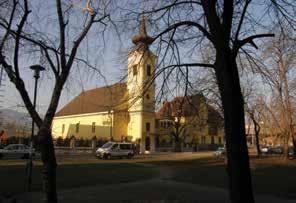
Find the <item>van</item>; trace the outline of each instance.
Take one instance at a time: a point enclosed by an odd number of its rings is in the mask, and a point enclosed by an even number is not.
[[[132,158],[134,155],[134,148],[132,143],[118,142],[107,142],[101,147],[96,150],[96,155],[98,158],[107,159],[111,159],[112,157],[116,157],[120,158],[124,157],[128,158]]]

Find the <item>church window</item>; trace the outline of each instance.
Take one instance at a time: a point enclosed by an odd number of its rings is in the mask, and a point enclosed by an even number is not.
[[[77,123],[76,126],[76,133],[79,133],[79,123]]]
[[[149,65],[147,65],[147,70],[146,68],[147,72],[147,76],[151,76],[151,66]]]
[[[202,144],[205,144],[206,142],[206,137],[204,136],[202,136],[201,141]]]
[[[222,144],[222,140],[220,136],[218,139],[219,140],[219,144]]]
[[[132,67],[133,75],[133,76],[137,75],[137,65],[135,65]]]
[[[149,100],[150,99],[150,95],[148,94],[146,94],[146,98]]]
[[[148,121],[146,124],[146,132],[149,132],[150,130],[150,123]]]
[[[65,124],[62,124],[62,133],[64,133],[65,129]]]
[[[96,127],[96,123],[94,122],[92,122],[92,133],[95,133]]]

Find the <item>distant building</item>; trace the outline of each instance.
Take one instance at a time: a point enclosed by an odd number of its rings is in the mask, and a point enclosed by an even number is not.
[[[201,94],[196,94],[196,95],[184,97],[175,97],[172,101],[168,102],[164,102],[161,108],[156,114],[156,140],[157,146],[170,146],[169,142],[170,143],[174,143],[174,138],[173,134],[178,132],[183,144],[185,148],[187,146],[192,147],[196,145],[200,148],[209,148],[212,144],[213,148],[216,145],[223,145],[224,141],[223,124],[223,120],[220,114],[211,106],[206,103],[206,98]]]
[[[155,151],[155,141],[157,145],[168,137],[170,128],[166,127],[166,121],[171,122],[175,115],[173,112],[177,109],[169,102],[164,103],[159,112],[155,113],[155,85],[152,79],[154,76],[157,57],[149,49],[149,45],[152,43],[153,39],[147,35],[144,18],[142,18],[140,25],[140,32],[131,39],[135,45],[134,49],[128,54],[128,77],[126,83],[118,83],[113,85],[89,90],[83,92],[72,100],[56,113],[52,126],[52,131],[54,138],[62,137],[65,138],[78,138],[114,140],[120,141],[124,140],[136,142],[140,145],[140,152],[151,151]],[[184,110],[182,117],[184,121],[188,126],[185,142],[194,142],[202,144],[222,143],[222,135],[220,135],[221,116],[210,106],[205,103],[205,98],[199,94],[188,98],[192,100],[193,106],[189,103],[184,106]],[[204,112],[201,126],[193,123],[189,128],[189,121],[193,118],[196,123],[201,122],[194,115],[193,109],[197,108],[199,113]],[[181,99],[178,96],[173,102]]]

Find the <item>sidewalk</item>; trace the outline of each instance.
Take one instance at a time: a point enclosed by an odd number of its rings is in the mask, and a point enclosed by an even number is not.
[[[173,202],[175,203],[180,202],[204,202],[219,203],[228,202],[228,191],[221,189],[202,186],[165,180],[151,180],[147,181],[116,185],[78,188],[61,191],[59,193],[59,202],[66,203],[79,203],[83,202],[86,203],[109,202],[153,202],[158,203]],[[256,195],[256,202],[265,203],[265,202],[272,203],[291,203],[296,201],[294,200],[286,200],[264,195]],[[20,203],[38,203],[42,202],[42,195],[39,193],[30,193],[22,196],[23,200],[16,202]]]

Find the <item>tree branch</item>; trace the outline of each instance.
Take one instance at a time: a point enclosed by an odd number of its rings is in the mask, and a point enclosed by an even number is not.
[[[18,79],[20,77],[19,72],[18,60],[19,56],[18,54],[19,54],[20,36],[20,35],[22,31],[28,16],[31,11],[28,10],[28,4],[27,0],[24,0],[24,8],[25,6],[24,14],[21,19],[20,24],[17,26],[18,28],[16,32],[15,44],[14,53],[14,64],[15,74]]]
[[[39,128],[41,126],[43,121],[33,106],[27,91],[26,90],[24,83],[22,79],[18,77],[16,77],[15,73],[13,70],[12,66],[7,63],[4,56],[0,53],[0,63],[3,67],[12,83],[13,83],[18,90],[28,111],[31,116]]]
[[[184,21],[180,22],[173,24],[163,31],[156,36],[154,37],[154,41],[164,34],[172,30],[174,30],[181,26],[190,26],[198,28],[212,43],[213,41],[213,39],[211,34],[201,25],[195,22],[191,21]]]
[[[258,38],[269,37],[273,37],[276,35],[272,34],[257,34],[259,35],[254,35],[246,38],[242,40],[236,40],[238,41],[234,42],[233,49],[233,53],[236,54],[237,54],[238,50],[246,44],[249,43],[255,48],[258,49],[258,48],[254,41],[253,40]]]
[[[61,67],[66,67],[66,58],[65,37],[65,26],[66,26],[64,22],[63,11],[62,12],[61,0],[56,0],[56,5],[58,17],[59,24],[60,40],[61,58]]]
[[[234,40],[237,41],[238,39],[238,38],[242,24],[243,24],[243,21],[245,17],[246,12],[249,4],[250,4],[251,0],[246,0],[245,6],[244,6],[241,17],[240,18],[238,26],[236,31],[235,38]]]

